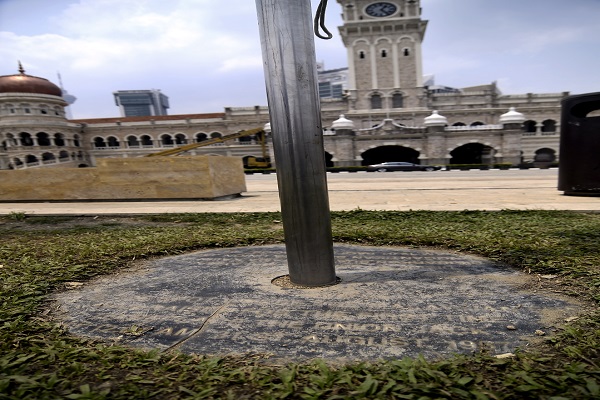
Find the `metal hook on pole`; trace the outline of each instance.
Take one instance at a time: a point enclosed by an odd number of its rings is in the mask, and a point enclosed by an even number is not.
[[[316,12],[314,20],[314,32],[316,36],[322,39],[328,40],[333,37],[332,33],[326,28],[325,23],[325,16],[327,4],[327,0],[321,0]],[[324,36],[320,33],[319,28],[322,29],[326,36]]]

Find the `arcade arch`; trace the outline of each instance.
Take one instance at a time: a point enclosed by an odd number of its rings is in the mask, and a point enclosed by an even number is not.
[[[145,147],[153,147],[153,140],[151,136],[147,135],[142,135],[140,138],[142,146]]]
[[[94,147],[97,148],[104,148],[106,147],[106,143],[103,137],[96,137],[93,139]]]
[[[65,146],[65,138],[63,134],[61,133],[55,133],[54,136],[54,142],[55,146],[60,147]]]
[[[187,144],[187,137],[182,133],[177,133],[175,136],[175,144],[179,145],[183,145]]]
[[[160,138],[161,145],[164,147],[170,147],[174,145],[173,137],[169,134],[162,134]]]
[[[31,134],[27,132],[21,132],[19,133],[19,137],[21,144],[21,146],[33,146],[34,144]]]
[[[495,150],[490,146],[479,143],[470,143],[458,147],[450,152],[451,158],[449,164],[494,164],[494,158]]]
[[[49,152],[46,152],[42,154],[42,160],[43,162],[55,160],[56,158],[54,154]]]
[[[537,125],[536,121],[530,120],[528,120],[524,122],[524,129],[526,133],[535,133],[537,130]]]
[[[39,146],[51,146],[50,136],[47,133],[43,132],[38,132],[36,135],[37,141]]]
[[[419,156],[420,152],[411,148],[398,145],[390,145],[386,146],[380,146],[367,150],[361,154],[362,159],[361,165],[365,166],[375,164],[394,161],[409,162],[417,164],[420,164]]]
[[[550,148],[541,148],[536,151],[535,154],[534,158],[534,162],[539,163],[550,163],[555,162],[557,158],[556,155],[556,151]]]
[[[333,156],[333,155],[326,151],[325,152],[325,162],[326,168],[334,167]]]
[[[552,133],[556,132],[556,121],[551,119],[547,119],[549,120],[544,120],[542,123],[541,132],[544,133]]]
[[[132,148],[136,148],[140,146],[140,143],[137,137],[133,135],[130,135],[129,137],[128,135],[126,139],[127,147]]]
[[[112,148],[116,147],[120,147],[119,139],[113,136],[109,136],[107,139],[107,143],[108,147],[112,147]]]

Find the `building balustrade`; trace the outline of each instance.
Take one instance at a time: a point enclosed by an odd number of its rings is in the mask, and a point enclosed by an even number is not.
[[[70,145],[64,145],[60,146],[52,145],[23,145],[7,144],[6,146],[6,150],[29,150],[33,149],[54,150],[63,150],[69,148],[80,148],[80,146]]]
[[[94,150],[118,150],[122,148],[119,146],[105,146],[103,147],[94,147]]]
[[[496,130],[502,130],[504,126],[500,125],[478,125],[476,126],[449,126],[445,127],[445,131],[475,131]]]

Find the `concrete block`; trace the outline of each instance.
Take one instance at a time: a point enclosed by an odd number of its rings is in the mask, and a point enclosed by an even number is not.
[[[6,171],[0,171],[0,201],[58,201],[81,200],[124,200],[147,199],[210,199],[239,194],[246,191],[242,160],[236,157],[210,156],[197,156],[179,157],[99,159],[97,168],[47,168]]]

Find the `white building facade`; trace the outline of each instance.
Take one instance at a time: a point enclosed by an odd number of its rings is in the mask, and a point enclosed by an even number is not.
[[[357,166],[389,161],[407,161],[425,164],[508,164],[535,163],[546,165],[557,161],[559,156],[560,112],[561,102],[569,93],[503,95],[494,83],[466,88],[451,88],[431,85],[431,80],[423,80],[421,48],[428,22],[421,19],[421,6],[419,0],[337,0],[342,9],[344,24],[338,29],[348,55],[348,68],[318,71],[327,166]],[[104,157],[138,157],[162,150],[263,126],[269,122],[268,108],[259,106],[226,109],[222,113],[66,120],[64,110],[66,105],[57,86],[44,79],[27,75],[22,70],[17,74],[0,77],[0,169],[64,166],[94,166],[96,159]],[[261,147],[255,138],[247,137],[192,150],[191,154],[208,154],[245,157],[261,157]],[[517,112],[523,121],[506,123],[507,113]],[[437,124],[428,124],[430,116],[439,119]],[[353,125],[340,123],[340,114]]]

